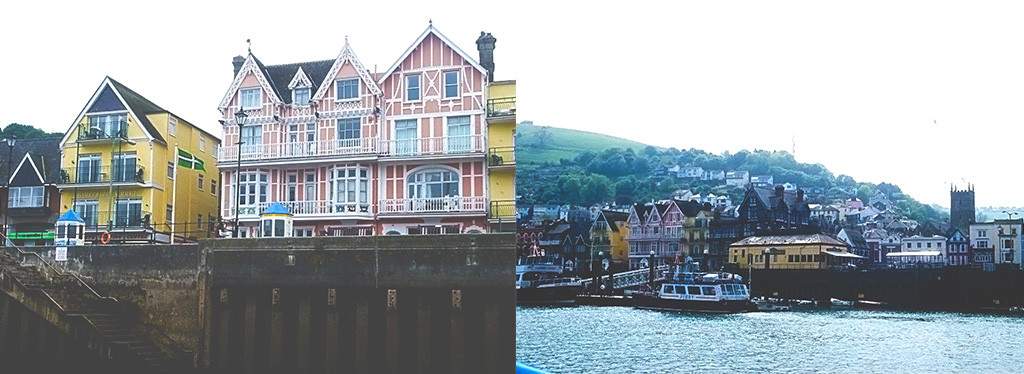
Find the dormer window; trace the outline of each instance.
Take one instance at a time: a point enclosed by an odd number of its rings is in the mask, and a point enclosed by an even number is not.
[[[253,109],[261,107],[261,89],[257,87],[258,88],[240,89],[240,99],[242,108],[247,109]]]
[[[298,87],[292,90],[293,99],[292,100],[293,104],[303,106],[309,105],[310,93],[310,87]]]
[[[358,99],[359,95],[359,78],[354,78],[352,79],[337,80],[336,85],[337,95],[337,100],[349,100]]]

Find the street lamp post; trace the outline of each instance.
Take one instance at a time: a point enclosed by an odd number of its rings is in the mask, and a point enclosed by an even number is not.
[[[241,159],[241,147],[243,143],[241,137],[242,128],[247,115],[243,110],[239,109],[234,115],[235,117],[235,121],[238,126],[237,157],[237,162],[235,178],[236,185],[235,188],[236,192],[235,209],[235,220],[233,228],[233,237],[238,239],[239,235],[240,198],[241,193],[240,188],[240,181],[241,177],[240,173]]]
[[[651,249],[650,253],[649,266],[649,286],[653,296],[655,289],[655,251]]]
[[[0,247],[5,247],[8,237],[9,230],[8,227],[8,221],[10,202],[10,182],[13,165],[13,149],[16,143],[17,137],[12,134],[5,138],[6,142],[9,147],[7,175],[6,183],[7,185],[7,203],[4,209],[4,220],[3,229],[4,237],[2,241],[0,241]]]

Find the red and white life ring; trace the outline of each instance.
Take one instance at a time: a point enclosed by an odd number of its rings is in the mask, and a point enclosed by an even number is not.
[[[101,235],[100,239],[103,244],[108,244],[111,238],[111,236],[109,232],[105,232]]]

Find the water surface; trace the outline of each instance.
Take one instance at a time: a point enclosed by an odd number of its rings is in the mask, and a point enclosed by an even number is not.
[[[543,307],[519,306],[517,310],[517,361],[555,373],[578,373],[777,372],[788,373],[909,372],[1024,372],[1024,317],[936,312],[871,311],[857,310],[814,310],[770,313],[760,312],[725,315],[707,315],[639,310],[627,307]]]

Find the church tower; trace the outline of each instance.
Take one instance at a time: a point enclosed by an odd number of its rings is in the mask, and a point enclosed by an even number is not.
[[[961,229],[963,232],[967,232],[970,224],[975,222],[975,196],[973,186],[968,183],[967,190],[962,190],[958,189],[954,186],[951,187],[951,197],[950,224],[954,227]]]

